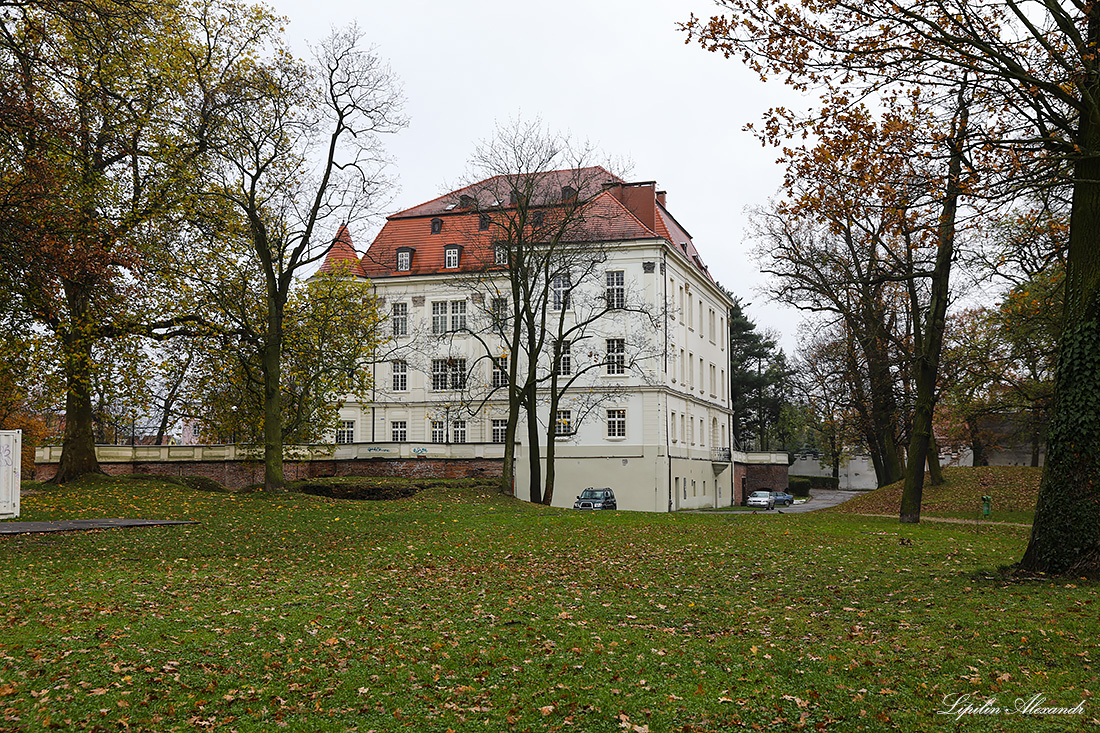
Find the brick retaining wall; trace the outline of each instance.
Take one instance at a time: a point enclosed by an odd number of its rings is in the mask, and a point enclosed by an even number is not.
[[[370,459],[291,461],[284,461],[284,475],[287,481],[308,478],[341,476],[436,478],[499,478],[503,472],[503,460],[490,458],[457,459],[422,458],[418,459]],[[196,475],[211,478],[229,489],[239,489],[250,484],[263,482],[263,465],[261,461],[227,460],[223,461],[157,461],[101,462],[102,471],[110,475],[134,474],[147,475]],[[38,463],[35,467],[35,479],[39,481],[47,480],[56,475],[58,463]]]

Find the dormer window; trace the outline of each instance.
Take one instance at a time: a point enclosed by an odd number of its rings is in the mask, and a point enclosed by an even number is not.
[[[459,204],[460,208],[465,209],[474,207],[475,201],[474,197],[464,194],[460,196]]]
[[[573,202],[577,195],[577,190],[572,187],[567,185],[562,187],[561,192],[561,200],[564,202]]]
[[[444,265],[446,269],[455,269],[459,267],[460,257],[460,252],[461,248],[458,246],[449,246],[445,248],[445,261]]]
[[[488,214],[481,214],[479,217],[479,231],[487,231],[490,226],[490,218]]]
[[[396,256],[397,257],[396,266],[397,271],[411,271],[411,261],[414,250],[412,248],[404,247],[398,249]]]
[[[431,219],[431,234],[439,234],[442,229],[443,223],[442,219],[438,217]]]

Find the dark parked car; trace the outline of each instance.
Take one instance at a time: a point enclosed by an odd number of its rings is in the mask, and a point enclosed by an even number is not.
[[[586,488],[574,503],[574,509],[609,510],[617,510],[617,504],[615,495],[612,489],[608,488]]]
[[[774,505],[779,506],[779,505],[788,506],[792,505],[794,501],[794,496],[788,493],[781,491],[773,491],[770,492],[774,502]]]

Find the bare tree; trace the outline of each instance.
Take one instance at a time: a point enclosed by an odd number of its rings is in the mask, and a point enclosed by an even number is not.
[[[397,80],[374,52],[360,48],[361,34],[354,27],[334,34],[317,48],[313,64],[300,63],[281,50],[240,73],[237,83],[251,103],[239,107],[224,127],[216,151],[220,160],[207,225],[249,242],[247,260],[234,260],[233,265],[253,268],[258,277],[245,276],[244,282],[259,281],[261,317],[256,328],[242,325],[258,321],[241,318],[242,338],[256,351],[263,390],[263,433],[266,489],[283,489],[283,382],[284,328],[287,304],[296,281],[306,268],[325,256],[333,241],[323,233],[335,231],[338,224],[362,219],[374,211],[389,183],[382,173],[385,163],[380,136],[400,129],[405,123]]]
[[[642,363],[656,354],[647,335],[655,330],[658,316],[620,271],[612,270],[616,236],[610,225],[619,210],[608,189],[623,183],[603,166],[593,165],[592,147],[546,131],[537,123],[513,122],[477,148],[470,165],[473,183],[458,191],[454,205],[469,209],[479,222],[474,245],[481,248],[485,265],[480,271],[455,278],[454,285],[480,293],[486,330],[466,329],[479,342],[499,377],[473,398],[474,410],[492,396],[506,393],[509,406],[503,486],[511,486],[516,432],[523,417],[527,433],[532,500],[550,504],[554,494],[556,442],[598,408],[622,394],[621,388],[596,383],[598,373],[643,375]],[[568,404],[569,424],[559,417]],[[540,466],[545,457],[546,475]]]

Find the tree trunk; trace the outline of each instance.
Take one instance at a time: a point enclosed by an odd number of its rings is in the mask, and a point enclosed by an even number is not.
[[[916,386],[916,396],[906,472],[899,516],[900,523],[919,523],[925,471],[932,438],[932,425],[936,394],[936,387],[946,323],[946,312],[949,295],[949,281],[952,262],[964,143],[967,133],[968,113],[963,96],[966,84],[959,92],[960,102],[956,128],[953,132],[952,147],[943,208],[938,227],[938,244],[936,260],[930,284],[930,298],[923,334],[915,333],[914,341],[919,351],[915,358],[914,379]],[[914,333],[920,326],[919,322],[913,322]]]
[[[1076,163],[1065,290],[1065,316],[1056,369],[1054,402],[1048,435],[1046,458],[1030,540],[1019,566],[1025,571],[1074,576],[1100,577],[1100,394],[1100,262],[1100,159],[1094,152],[1100,149],[1100,122],[1082,114],[1080,148],[1094,154]],[[1090,38],[1097,39],[1098,19],[1090,19]],[[1094,73],[1086,77],[1093,80],[1093,94],[1100,92]]]
[[[286,489],[283,469],[283,451],[281,381],[281,349],[282,325],[279,310],[274,303],[269,303],[268,328],[266,343],[262,352],[262,357],[264,385],[264,477],[265,491],[281,492]]]
[[[945,480],[942,467],[939,456],[939,447],[935,440],[934,433],[929,446],[928,457],[928,464],[931,486],[939,486],[944,484]]]
[[[94,326],[87,318],[87,295],[80,284],[66,283],[65,291],[69,306],[71,323],[68,331],[60,334],[66,378],[66,398],[65,421],[62,451],[57,473],[52,481],[60,485],[84,474],[103,473],[96,456],[93,426],[92,385],[92,333]]]
[[[527,429],[529,446],[528,457],[528,465],[530,484],[530,499],[532,503],[543,503],[541,487],[542,483],[541,472],[538,423],[537,414],[537,394],[533,385],[527,388],[526,398],[527,416]]]

